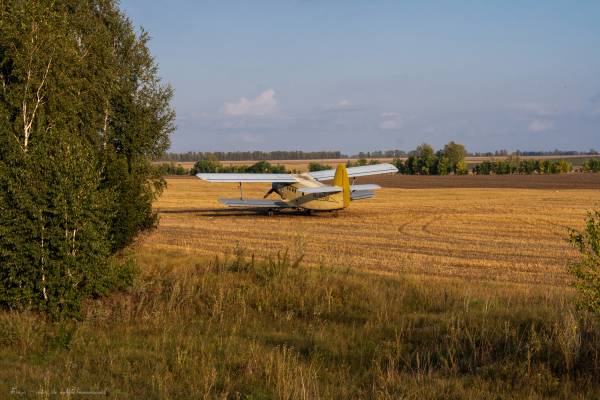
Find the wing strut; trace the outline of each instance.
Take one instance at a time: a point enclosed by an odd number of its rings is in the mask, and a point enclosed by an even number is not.
[[[240,200],[243,200],[243,189],[242,182],[239,182],[240,196]]]

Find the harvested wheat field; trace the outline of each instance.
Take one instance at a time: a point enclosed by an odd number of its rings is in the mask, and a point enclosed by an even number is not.
[[[158,229],[141,241],[142,248],[149,250],[182,250],[191,254],[211,257],[232,254],[237,246],[257,255],[273,254],[279,250],[305,253],[305,263],[394,274],[398,273],[441,278],[450,277],[518,283],[530,283],[564,286],[569,281],[565,268],[575,254],[566,240],[570,228],[581,228],[588,209],[600,203],[600,191],[587,189],[552,190],[476,188],[416,189],[385,188],[379,191],[373,199],[353,202],[349,208],[338,213],[326,213],[309,216],[289,214],[269,216],[228,208],[218,203],[218,197],[234,197],[239,196],[237,186],[230,184],[209,184],[194,178],[168,179],[168,187],[156,205],[161,217]],[[263,185],[245,185],[245,196],[260,198],[269,187]]]

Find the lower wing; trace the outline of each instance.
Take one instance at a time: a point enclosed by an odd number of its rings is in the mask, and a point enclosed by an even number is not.
[[[249,199],[218,199],[221,203],[231,207],[240,207],[275,208],[291,208],[286,202],[278,200]]]

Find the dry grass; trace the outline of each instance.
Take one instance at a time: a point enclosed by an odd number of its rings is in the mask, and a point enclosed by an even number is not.
[[[0,312],[0,398],[88,398],[78,391],[103,393],[107,398],[304,399],[372,398],[377,399],[427,399],[600,398],[600,319],[574,311],[572,292],[566,289],[564,266],[574,254],[564,240],[567,226],[581,226],[586,209],[600,200],[600,193],[588,190],[559,191],[494,189],[382,190],[372,201],[358,202],[337,217],[331,214],[310,217],[286,215],[271,217],[222,210],[216,200],[220,194],[236,194],[232,185],[209,185],[195,179],[173,179],[157,206],[163,212],[159,228],[141,239],[130,251],[141,272],[127,292],[88,302],[82,321],[53,322],[32,313]],[[264,188],[254,188],[248,194],[259,196]]]
[[[238,255],[211,262],[180,251],[134,253],[142,272],[129,292],[88,303],[84,321],[53,323],[35,314],[0,313],[0,396],[8,399],[12,388],[32,398],[81,398],[64,393],[67,389],[105,393],[107,398],[317,399],[360,398],[390,399],[405,398],[439,399],[446,398],[589,398],[600,395],[600,326],[597,320],[576,315],[570,305],[570,294],[558,288],[526,287],[452,279],[443,282],[417,278],[386,276],[328,268],[306,268],[294,262],[299,253],[289,258],[272,256],[271,262],[258,262]]]
[[[564,286],[568,280],[564,267],[575,255],[566,240],[569,228],[581,227],[587,210],[600,202],[600,192],[593,190],[567,190],[561,191],[502,189],[442,189],[418,190],[382,189],[371,200],[352,202],[351,207],[337,214],[319,214],[315,216],[282,215],[271,217],[227,209],[218,203],[218,197],[234,197],[238,195],[236,187],[230,184],[208,184],[194,178],[168,180],[168,188],[156,205],[161,212],[161,221],[158,230],[141,241],[145,251],[168,250],[182,250],[190,254],[209,256],[231,253],[237,243],[257,254],[302,246],[306,254],[305,263],[390,273],[407,273],[432,277],[454,277],[482,280],[493,280],[527,284],[532,283]],[[244,193],[249,197],[261,197],[267,187],[247,185]]]

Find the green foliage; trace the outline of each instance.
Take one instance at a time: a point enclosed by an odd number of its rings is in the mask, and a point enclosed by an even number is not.
[[[55,318],[77,316],[82,299],[101,295],[122,284],[118,265],[109,257],[130,243],[140,231],[154,226],[157,216],[152,210],[152,202],[165,185],[157,169],[149,162],[167,150],[175,116],[169,105],[172,94],[171,88],[160,83],[156,66],[147,48],[148,36],[143,30],[139,36],[114,1],[93,1],[75,0],[60,2],[39,0],[25,2],[2,2],[0,6],[0,172],[0,305],[14,309],[32,309],[45,311]]]
[[[189,175],[189,171],[184,168],[184,167],[180,165],[176,165],[172,162],[170,163],[162,163],[157,166],[159,174],[162,175],[175,175],[179,176],[184,175]]]
[[[596,158],[592,159],[590,159],[585,161],[583,164],[583,170],[587,172],[600,172],[600,159]]]
[[[450,142],[446,144],[441,152],[441,157],[447,158],[447,170],[456,174],[463,174],[466,168],[465,159],[467,153],[464,145],[455,143],[454,141],[450,141]]]
[[[411,157],[414,157],[414,160],[412,164],[414,173],[420,175],[435,175],[437,172],[435,168],[437,163],[437,159],[433,149],[431,145],[424,143],[417,147]]]
[[[313,172],[317,171],[328,170],[333,169],[332,166],[324,164],[321,164],[317,162],[310,162],[308,166],[308,168],[309,172]]]
[[[240,165],[224,166],[219,161],[214,158],[198,160],[190,171],[190,175],[195,175],[198,173],[273,173],[285,173],[287,172],[284,165],[273,165],[266,161],[259,161],[249,166],[245,165]]]
[[[570,241],[580,253],[580,258],[578,262],[570,266],[570,271],[575,279],[575,285],[580,295],[580,299],[579,306],[583,309],[591,311],[600,314],[600,211],[596,211],[588,215],[585,228],[582,232],[572,231],[570,235]]]
[[[469,170],[466,162],[464,159],[457,162],[454,167],[454,173],[457,175],[465,175],[469,173]]]
[[[210,173],[221,172],[223,171],[223,167],[219,161],[215,159],[204,159],[196,162],[190,171],[190,175],[195,175],[198,173]]]
[[[411,152],[406,160],[396,159],[393,162],[401,174],[420,175],[446,175],[450,174],[463,175],[468,173],[468,168],[465,161],[466,151],[464,146],[452,141],[445,145],[443,149],[436,152],[431,145],[424,143]]]
[[[356,161],[347,160],[346,165],[346,167],[354,167],[370,165],[375,165],[381,163],[377,160],[373,159],[362,158],[360,158]]]
[[[554,174],[571,172],[573,168],[571,164],[565,160],[561,159],[555,160],[535,160],[531,159],[523,160],[516,156],[511,156],[506,160],[488,161],[484,161],[474,167],[475,174],[484,175],[495,174],[499,175],[508,174],[531,174],[535,173],[542,174]]]
[[[286,171],[284,165],[272,165],[266,161],[260,161],[248,167],[243,167],[243,172],[250,173],[285,173]]]
[[[440,154],[436,154],[436,158],[433,169],[431,170],[433,171],[438,175],[447,175],[451,172],[452,172],[451,160],[440,152],[437,152]]]

